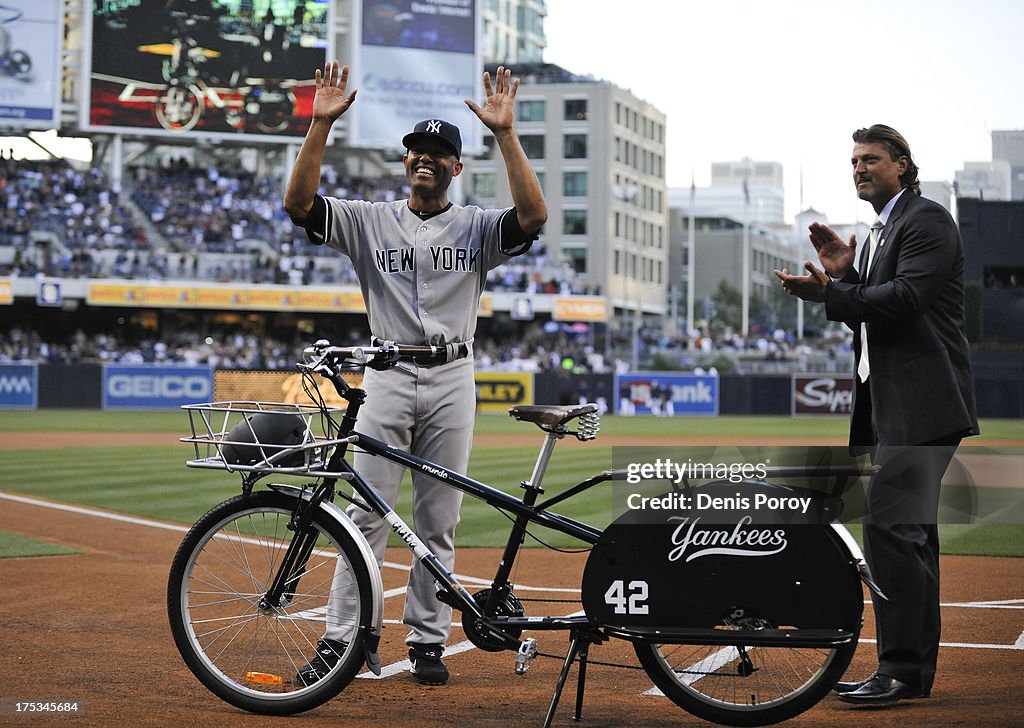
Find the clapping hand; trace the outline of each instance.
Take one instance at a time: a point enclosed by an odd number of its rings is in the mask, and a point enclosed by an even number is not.
[[[825,270],[832,278],[839,279],[843,278],[853,266],[856,254],[857,245],[856,236],[852,235],[848,244],[843,242],[839,236],[828,226],[814,221],[809,227],[810,242],[818,253],[819,260]]]
[[[772,271],[781,282],[784,290],[788,293],[810,302],[825,302],[825,290],[830,281],[829,276],[809,261],[805,261],[804,266],[809,275],[801,276],[791,275],[787,268]]]

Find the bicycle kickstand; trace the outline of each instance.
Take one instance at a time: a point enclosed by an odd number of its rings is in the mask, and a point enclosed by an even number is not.
[[[590,634],[580,631],[572,630],[569,648],[544,722],[543,728],[550,728],[570,669],[574,661],[579,660],[579,666],[574,721],[581,721],[582,707],[586,675],[586,668],[590,645],[594,640]]]

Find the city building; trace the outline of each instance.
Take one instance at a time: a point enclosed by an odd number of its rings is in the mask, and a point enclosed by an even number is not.
[[[1009,161],[995,159],[990,162],[964,162],[964,168],[955,172],[955,184],[958,198],[971,198],[992,201],[1006,201],[1011,199],[1012,168]]]
[[[517,99],[516,130],[543,186],[550,216],[539,243],[545,248],[549,266],[571,269],[574,291],[605,295],[617,316],[661,316],[666,312],[669,244],[667,187],[665,180],[665,115],[655,107],[614,84],[577,75],[552,64],[519,64],[515,70],[522,80]],[[484,206],[502,206],[512,204],[502,161],[493,148],[491,156],[471,161],[463,184],[467,197]],[[493,138],[485,136],[485,144],[494,147]]]
[[[716,213],[739,221],[745,220],[771,226],[784,226],[784,198],[783,165],[778,162],[763,162],[744,158],[739,161],[712,163],[710,186],[696,187],[694,203],[697,210]],[[688,207],[690,189],[670,191],[670,195],[677,195],[682,207]]]
[[[747,157],[735,162],[714,162],[711,168],[711,186],[697,189],[697,207],[710,208],[736,220],[743,220],[768,225],[784,225],[784,193],[783,166],[779,162],[751,160]]]
[[[786,268],[797,270],[807,255],[794,238],[793,227],[749,222],[745,234],[743,216],[725,214],[720,207],[701,204],[701,188],[692,189],[692,196],[695,202],[691,211],[691,188],[671,188],[669,192],[670,238],[670,254],[669,269],[673,272],[670,284],[671,318],[680,326],[678,333],[684,333],[687,295],[691,263],[697,267],[693,270],[695,313],[695,323],[707,318],[711,300],[723,282],[736,289],[740,289],[743,277],[743,247],[745,238],[750,241],[750,296],[764,301],[779,284],[772,270]],[[689,216],[694,215],[694,255],[690,255],[689,236]],[[817,219],[824,220],[824,216],[812,210]]]
[[[920,185],[922,196],[938,203],[952,214],[954,212],[953,203],[953,190],[950,184],[944,181],[929,181],[921,180]]]
[[[958,204],[960,233],[964,243],[965,257],[964,281],[967,286],[968,337],[973,341],[980,341],[1018,344],[1024,341],[1024,259],[1020,252],[1024,246],[1024,201],[1001,201],[961,198]]]
[[[547,13],[546,0],[483,0],[482,7],[484,29],[483,50],[485,63],[516,64],[542,62],[546,39],[543,23]]]
[[[992,135],[992,158],[1010,163],[1011,185],[1011,200],[1024,200],[1024,130],[993,130]]]

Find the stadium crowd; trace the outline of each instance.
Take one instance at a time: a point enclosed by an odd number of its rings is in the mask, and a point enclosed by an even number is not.
[[[194,166],[179,158],[160,165],[137,165],[126,168],[122,189],[94,167],[82,171],[64,160],[31,161],[0,158],[0,246],[10,246],[14,253],[0,257],[0,275],[170,280],[203,280],[300,285],[356,284],[350,260],[328,249],[308,244],[302,230],[295,227],[282,209],[280,181],[228,165]],[[588,292],[567,263],[549,261],[544,245],[538,242],[530,252],[488,273],[491,290],[556,293]],[[324,171],[321,193],[342,198],[385,202],[405,197],[409,193],[407,181],[400,177],[343,177],[327,167]]]
[[[0,364],[19,362],[55,364],[99,363],[204,365],[224,369],[292,369],[309,337],[298,334],[290,339],[232,329],[206,331],[173,329],[158,333],[142,328],[87,334],[80,329],[67,336],[53,336],[29,327],[16,327],[0,332]],[[594,342],[588,332],[578,332],[551,324],[531,328],[516,336],[478,335],[474,348],[477,369],[488,371],[567,371],[573,374],[626,372],[630,369],[628,342],[617,341],[613,345],[614,356],[606,357],[603,342]],[[706,367],[718,357],[742,356],[764,362],[797,361],[812,354],[825,355],[830,362],[845,361],[850,339],[813,343],[796,342],[777,333],[773,335],[742,340],[735,337],[700,337],[691,350],[686,341],[652,337],[643,346],[648,355],[656,351],[671,368],[689,370]],[[366,334],[354,329],[347,337],[353,344],[365,340]]]
[[[0,151],[0,275],[107,278],[153,280],[204,280],[253,283],[353,285],[357,282],[349,259],[328,249],[308,244],[303,231],[295,227],[281,209],[279,183],[235,166],[194,166],[181,159],[158,165],[136,165],[126,169],[123,191],[96,168],[80,169],[64,160],[20,161]],[[176,331],[155,336],[150,333],[46,336],[29,328],[0,331],[0,362],[167,362],[253,369],[291,368],[304,342],[230,331]],[[479,368],[524,371],[558,369],[581,373],[602,373],[623,369],[632,347],[629,339],[594,342],[585,335],[550,323],[512,336],[478,336],[475,354]],[[636,332],[639,349],[676,367],[689,368],[720,354],[760,357],[767,361],[792,359],[808,348],[781,330],[744,340],[737,336],[698,336],[691,347],[687,337],[667,337],[660,329],[642,328]],[[489,272],[488,290],[533,293],[601,293],[578,283],[570,265],[550,259],[542,239],[527,253]],[[385,202],[405,197],[409,191],[404,177],[343,177],[326,167],[320,192],[343,198]],[[847,341],[818,344],[832,357],[849,345]],[[619,354],[606,359],[605,348]]]

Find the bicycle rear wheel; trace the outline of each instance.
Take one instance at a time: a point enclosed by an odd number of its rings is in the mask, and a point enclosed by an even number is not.
[[[633,644],[638,658],[655,685],[671,700],[689,713],[716,723],[737,726],[767,725],[791,718],[810,708],[823,698],[845,671],[857,647],[858,627],[849,642],[832,647],[742,646],[742,630],[738,630],[736,645],[663,644],[639,641]]]
[[[228,703],[259,714],[289,715],[312,709],[337,695],[353,678],[364,661],[364,626],[370,621],[371,605],[370,571],[354,539],[328,514],[317,511],[311,524],[317,538],[304,568],[289,580],[289,592],[277,607],[260,603],[277,574],[294,531],[288,529],[297,500],[275,492],[260,492],[230,499],[209,511],[190,529],[173,560],[168,583],[168,615],[175,642],[187,666],[208,689]],[[332,623],[353,627],[353,632],[336,664],[323,678],[307,686],[297,674],[316,653],[317,642],[324,634],[329,610]]]

